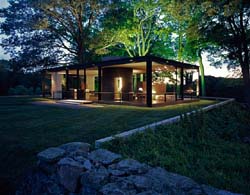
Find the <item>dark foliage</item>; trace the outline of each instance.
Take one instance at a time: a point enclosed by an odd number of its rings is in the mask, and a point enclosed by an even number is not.
[[[207,76],[205,77],[206,85],[206,92],[207,96],[215,97],[219,97],[234,98],[238,101],[243,102],[244,100],[244,89],[243,80],[240,78],[225,78],[219,77]]]
[[[10,6],[6,8],[0,9],[1,18],[4,20],[0,25],[0,33],[7,35],[0,42],[1,46],[5,49],[6,52],[10,54],[12,60],[16,62],[18,68],[39,68],[47,66],[56,64],[61,57],[62,53],[55,47],[55,36],[48,31],[42,30],[38,28],[38,24],[42,17],[42,13],[37,9],[35,9],[35,0],[21,0],[19,1],[9,0]]]

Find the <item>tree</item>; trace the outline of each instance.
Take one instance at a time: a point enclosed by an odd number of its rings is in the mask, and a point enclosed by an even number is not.
[[[201,95],[205,97],[205,84],[204,67],[202,57],[202,52],[210,47],[211,43],[206,40],[199,31],[200,25],[202,25],[202,21],[200,21],[201,15],[203,14],[201,8],[200,4],[195,0],[190,0],[186,1],[180,0],[168,0],[170,1],[165,1],[164,8],[166,26],[170,27],[171,31],[171,40],[170,38],[171,43],[169,44],[173,49],[175,51],[175,55],[171,55],[180,61],[198,62],[200,67],[201,83]]]
[[[1,32],[8,36],[2,43],[2,45],[8,53],[11,53],[11,57],[20,60],[18,61],[24,60],[24,63],[34,65],[41,61],[41,64],[47,64],[52,60],[50,64],[67,63],[83,64],[93,59],[94,52],[89,47],[91,41],[95,38],[95,34],[100,28],[101,23],[100,20],[105,11],[101,0],[65,0],[51,1],[29,0],[10,0],[10,6],[1,10],[2,17],[7,19],[1,24]],[[29,59],[28,63],[25,59]]]
[[[172,33],[171,31],[172,36],[171,39],[175,40],[173,46],[176,52],[176,57],[178,61],[184,61],[184,51],[186,43],[187,35],[187,30],[189,26],[189,24],[192,20],[192,14],[191,16],[192,10],[192,1],[190,0],[185,1],[185,2],[181,0],[169,0],[167,1],[163,0],[164,4],[163,10],[164,10],[165,19],[166,27],[171,28]]]
[[[67,51],[68,56],[76,63],[81,65],[89,61],[93,58],[93,53],[90,49],[89,45],[94,38],[95,32],[98,31],[100,15],[105,11],[102,7],[102,1],[94,0],[59,0],[55,1],[42,1],[38,7],[44,14],[44,18],[40,21],[39,26],[40,29],[47,30],[56,36],[56,45],[61,48]]]
[[[11,58],[19,64],[18,69],[27,68],[31,68],[43,67],[51,65],[57,63],[60,59],[60,51],[55,47],[54,42],[55,37],[47,31],[42,31],[34,27],[42,17],[42,13],[38,10],[34,8],[34,1],[30,0],[18,0],[20,1],[9,0],[9,7],[0,9],[0,15],[3,21],[0,25],[0,33],[6,35],[6,38],[2,39],[0,44],[4,47],[5,51],[10,54]]]
[[[202,56],[203,51],[210,51],[210,52],[214,50],[216,44],[210,40],[206,39],[206,38],[200,31],[201,27],[204,25],[204,21],[200,20],[200,19],[204,13],[203,12],[201,5],[198,4],[196,0],[192,1],[191,1],[193,5],[192,8],[193,8],[191,14],[190,12],[190,17],[192,18],[188,27],[187,26],[186,35],[186,45],[184,53],[184,58],[189,60],[190,61],[195,62],[193,61],[198,61],[200,70],[201,88],[201,94],[202,96],[206,96],[205,72]]]
[[[105,22],[105,29],[101,34],[103,38],[99,47],[96,53],[103,54],[108,53],[110,48],[115,47],[121,48],[125,50],[130,57],[139,56],[144,56],[149,53],[153,43],[157,36],[157,20],[159,20],[160,12],[160,7],[158,1],[146,0],[139,0],[133,1],[119,2],[119,8],[113,5],[113,8],[106,17]],[[114,2],[116,6],[118,2]],[[114,16],[118,16],[118,18],[114,18]]]
[[[217,51],[217,55],[219,53],[221,58],[224,58],[226,63],[232,68],[241,67],[242,74],[245,88],[244,93],[245,102],[250,106],[250,77],[249,73],[250,53],[250,3],[246,0],[232,0],[214,1],[210,0],[205,2],[202,4],[206,12],[205,18],[207,22],[202,31],[208,39],[215,41],[220,47]]]

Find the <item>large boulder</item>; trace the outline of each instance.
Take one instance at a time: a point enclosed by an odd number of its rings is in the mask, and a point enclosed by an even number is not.
[[[39,153],[38,154],[37,156],[39,160],[44,161],[50,163],[56,162],[57,161],[65,155],[65,150],[60,148],[54,147],[50,147],[52,148],[49,148]]]
[[[124,188],[124,187],[120,185],[122,184],[115,182],[117,183],[109,183],[103,186],[100,190],[100,192],[104,195],[134,195],[136,194],[136,190],[134,189],[130,189]]]
[[[97,149],[99,150],[92,151],[89,155],[88,157],[94,162],[96,162],[100,163],[104,165],[109,165],[119,160],[120,158],[121,160],[121,155],[117,154],[116,154],[105,149]]]
[[[136,188],[137,189],[140,191],[149,190],[152,188],[152,180],[149,178],[145,176],[141,175],[131,175],[127,177],[126,180],[132,183]]]
[[[158,192],[164,193],[175,194],[185,194],[200,195],[204,194],[200,186],[195,182],[191,179],[180,175],[171,173],[166,171],[165,169],[157,167],[158,168],[152,168],[144,175],[152,179],[152,189]]]
[[[149,168],[150,167],[145,164],[144,164],[132,159],[123,159],[125,160],[121,160],[119,163],[110,165],[109,168],[109,172],[110,170],[111,174],[116,175],[131,174],[141,174],[147,172]]]
[[[69,154],[72,156],[83,155],[85,155],[85,157],[90,150],[90,144],[82,142],[69,142],[71,143],[64,144],[60,146],[59,147],[64,150]]]
[[[102,166],[101,167],[88,171],[82,174],[81,179],[81,183],[84,188],[95,189],[99,189],[109,181],[109,174],[106,168]]]
[[[60,184],[64,186],[67,190],[71,192],[75,192],[78,191],[79,181],[80,176],[82,173],[84,169],[84,166],[80,163],[71,158],[67,157],[62,159],[57,163],[58,167],[58,172]]]
[[[135,195],[163,195],[154,191],[150,190],[149,191],[145,191],[137,194]]]
[[[77,156],[72,158],[74,158],[74,160],[75,160],[83,165],[83,167],[87,170],[91,170],[93,167],[92,163],[86,158],[82,156]]]

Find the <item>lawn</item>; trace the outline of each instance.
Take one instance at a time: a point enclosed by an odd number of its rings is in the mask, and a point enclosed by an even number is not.
[[[80,141],[92,143],[97,139],[112,135],[117,133],[157,121],[186,112],[190,110],[214,103],[214,101],[202,100],[198,102],[194,102],[189,104],[182,104],[164,107],[150,108],[143,107],[106,105],[101,108],[92,108],[74,109],[49,106],[40,106],[31,104],[32,101],[38,100],[38,98],[20,97],[0,97],[0,163],[0,194],[6,188],[31,166],[35,163],[37,153],[46,148],[52,146],[56,146],[67,142],[76,141]]]
[[[180,123],[166,126],[161,126],[155,131],[150,130],[146,133],[133,136],[126,140],[116,140],[106,145],[105,147],[115,152],[127,157],[136,159],[154,166],[161,166],[166,168],[166,170],[188,176],[200,183],[208,184],[222,189],[250,195],[250,143],[246,143],[246,138],[250,139],[250,112],[245,110],[237,104],[233,103],[206,113],[197,113],[189,117],[184,117]]]

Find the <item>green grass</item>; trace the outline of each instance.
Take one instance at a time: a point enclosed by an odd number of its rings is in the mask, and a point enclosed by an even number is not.
[[[194,179],[198,182],[208,184],[220,188],[240,193],[250,194],[250,145],[243,142],[243,137],[250,137],[250,112],[243,109],[235,103],[230,104],[207,113],[197,113],[190,117],[185,116],[179,124],[164,126],[159,127],[156,131],[149,130],[144,134],[138,134],[126,140],[116,140],[106,145],[105,147],[126,157],[134,158],[140,161],[155,166],[161,166],[172,172],[176,172],[183,175],[188,176]]]
[[[35,163],[36,159],[36,154],[40,151],[51,146],[56,146],[67,142],[76,141],[80,141],[92,143],[97,139],[112,135],[122,131],[127,130],[169,117],[174,116],[187,111],[210,104],[214,103],[214,101],[208,101],[204,100],[197,102],[176,105],[164,107],[152,108],[128,106],[106,105],[102,108],[71,109],[59,107],[33,105],[29,103],[32,101],[41,100],[41,98],[5,97],[0,97],[0,185],[2,180],[17,178],[27,169]]]

